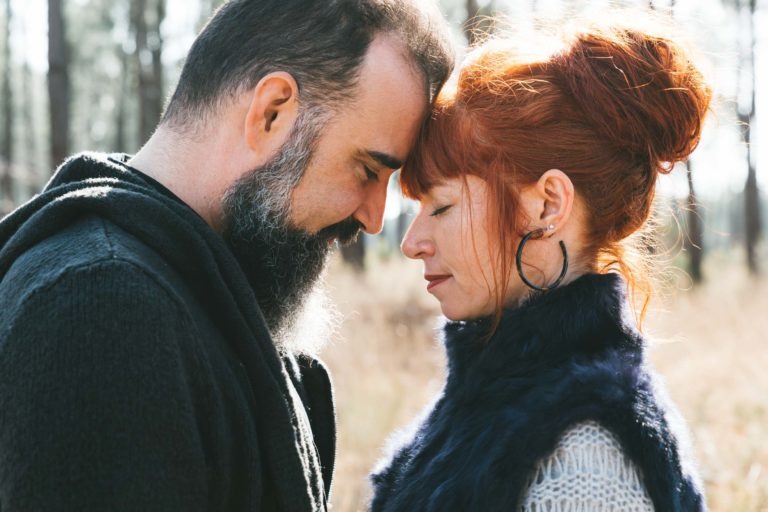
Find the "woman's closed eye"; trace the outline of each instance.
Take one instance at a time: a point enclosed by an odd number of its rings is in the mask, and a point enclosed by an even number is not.
[[[450,209],[452,205],[445,205],[447,206],[440,207],[434,210],[429,216],[436,217],[441,215]]]

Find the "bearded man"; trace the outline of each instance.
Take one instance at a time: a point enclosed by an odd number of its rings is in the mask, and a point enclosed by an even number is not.
[[[407,156],[434,97],[450,72],[452,61],[443,21],[414,0],[229,0],[216,13],[192,45],[178,84],[155,133],[135,156],[83,153],[64,162],[41,193],[0,222],[0,509],[4,511],[326,511],[335,455],[334,410],[329,377],[320,363],[305,354],[295,329],[333,245],[353,239],[360,229],[372,234],[381,230],[388,178]]]

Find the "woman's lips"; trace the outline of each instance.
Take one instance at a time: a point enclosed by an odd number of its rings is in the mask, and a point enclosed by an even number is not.
[[[444,282],[452,276],[445,274],[440,275],[434,274],[428,274],[423,277],[428,281],[427,290],[428,291],[432,290],[435,287]]]

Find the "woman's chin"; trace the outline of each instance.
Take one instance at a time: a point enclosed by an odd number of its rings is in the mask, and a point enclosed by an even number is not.
[[[453,321],[461,321],[465,319],[460,315],[457,315],[453,313],[449,312],[447,312],[444,308],[442,311],[443,316],[447,318],[448,320]]]
[[[449,321],[468,321],[473,320],[487,316],[491,314],[490,312],[480,311],[473,311],[466,308],[457,307],[453,307],[449,304],[445,304],[441,302],[441,312]]]
[[[445,318],[451,321],[458,321],[463,320],[461,311],[454,307],[455,305],[448,303],[445,301],[440,301],[440,308],[442,313]]]

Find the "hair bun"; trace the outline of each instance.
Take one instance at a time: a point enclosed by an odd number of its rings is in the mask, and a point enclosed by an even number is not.
[[[577,33],[559,61],[560,70],[566,86],[594,129],[611,144],[634,155],[662,172],[668,169],[664,164],[686,159],[698,143],[703,120],[711,98],[711,91],[683,48],[672,40],[644,31],[615,27],[608,29],[594,28]]]

